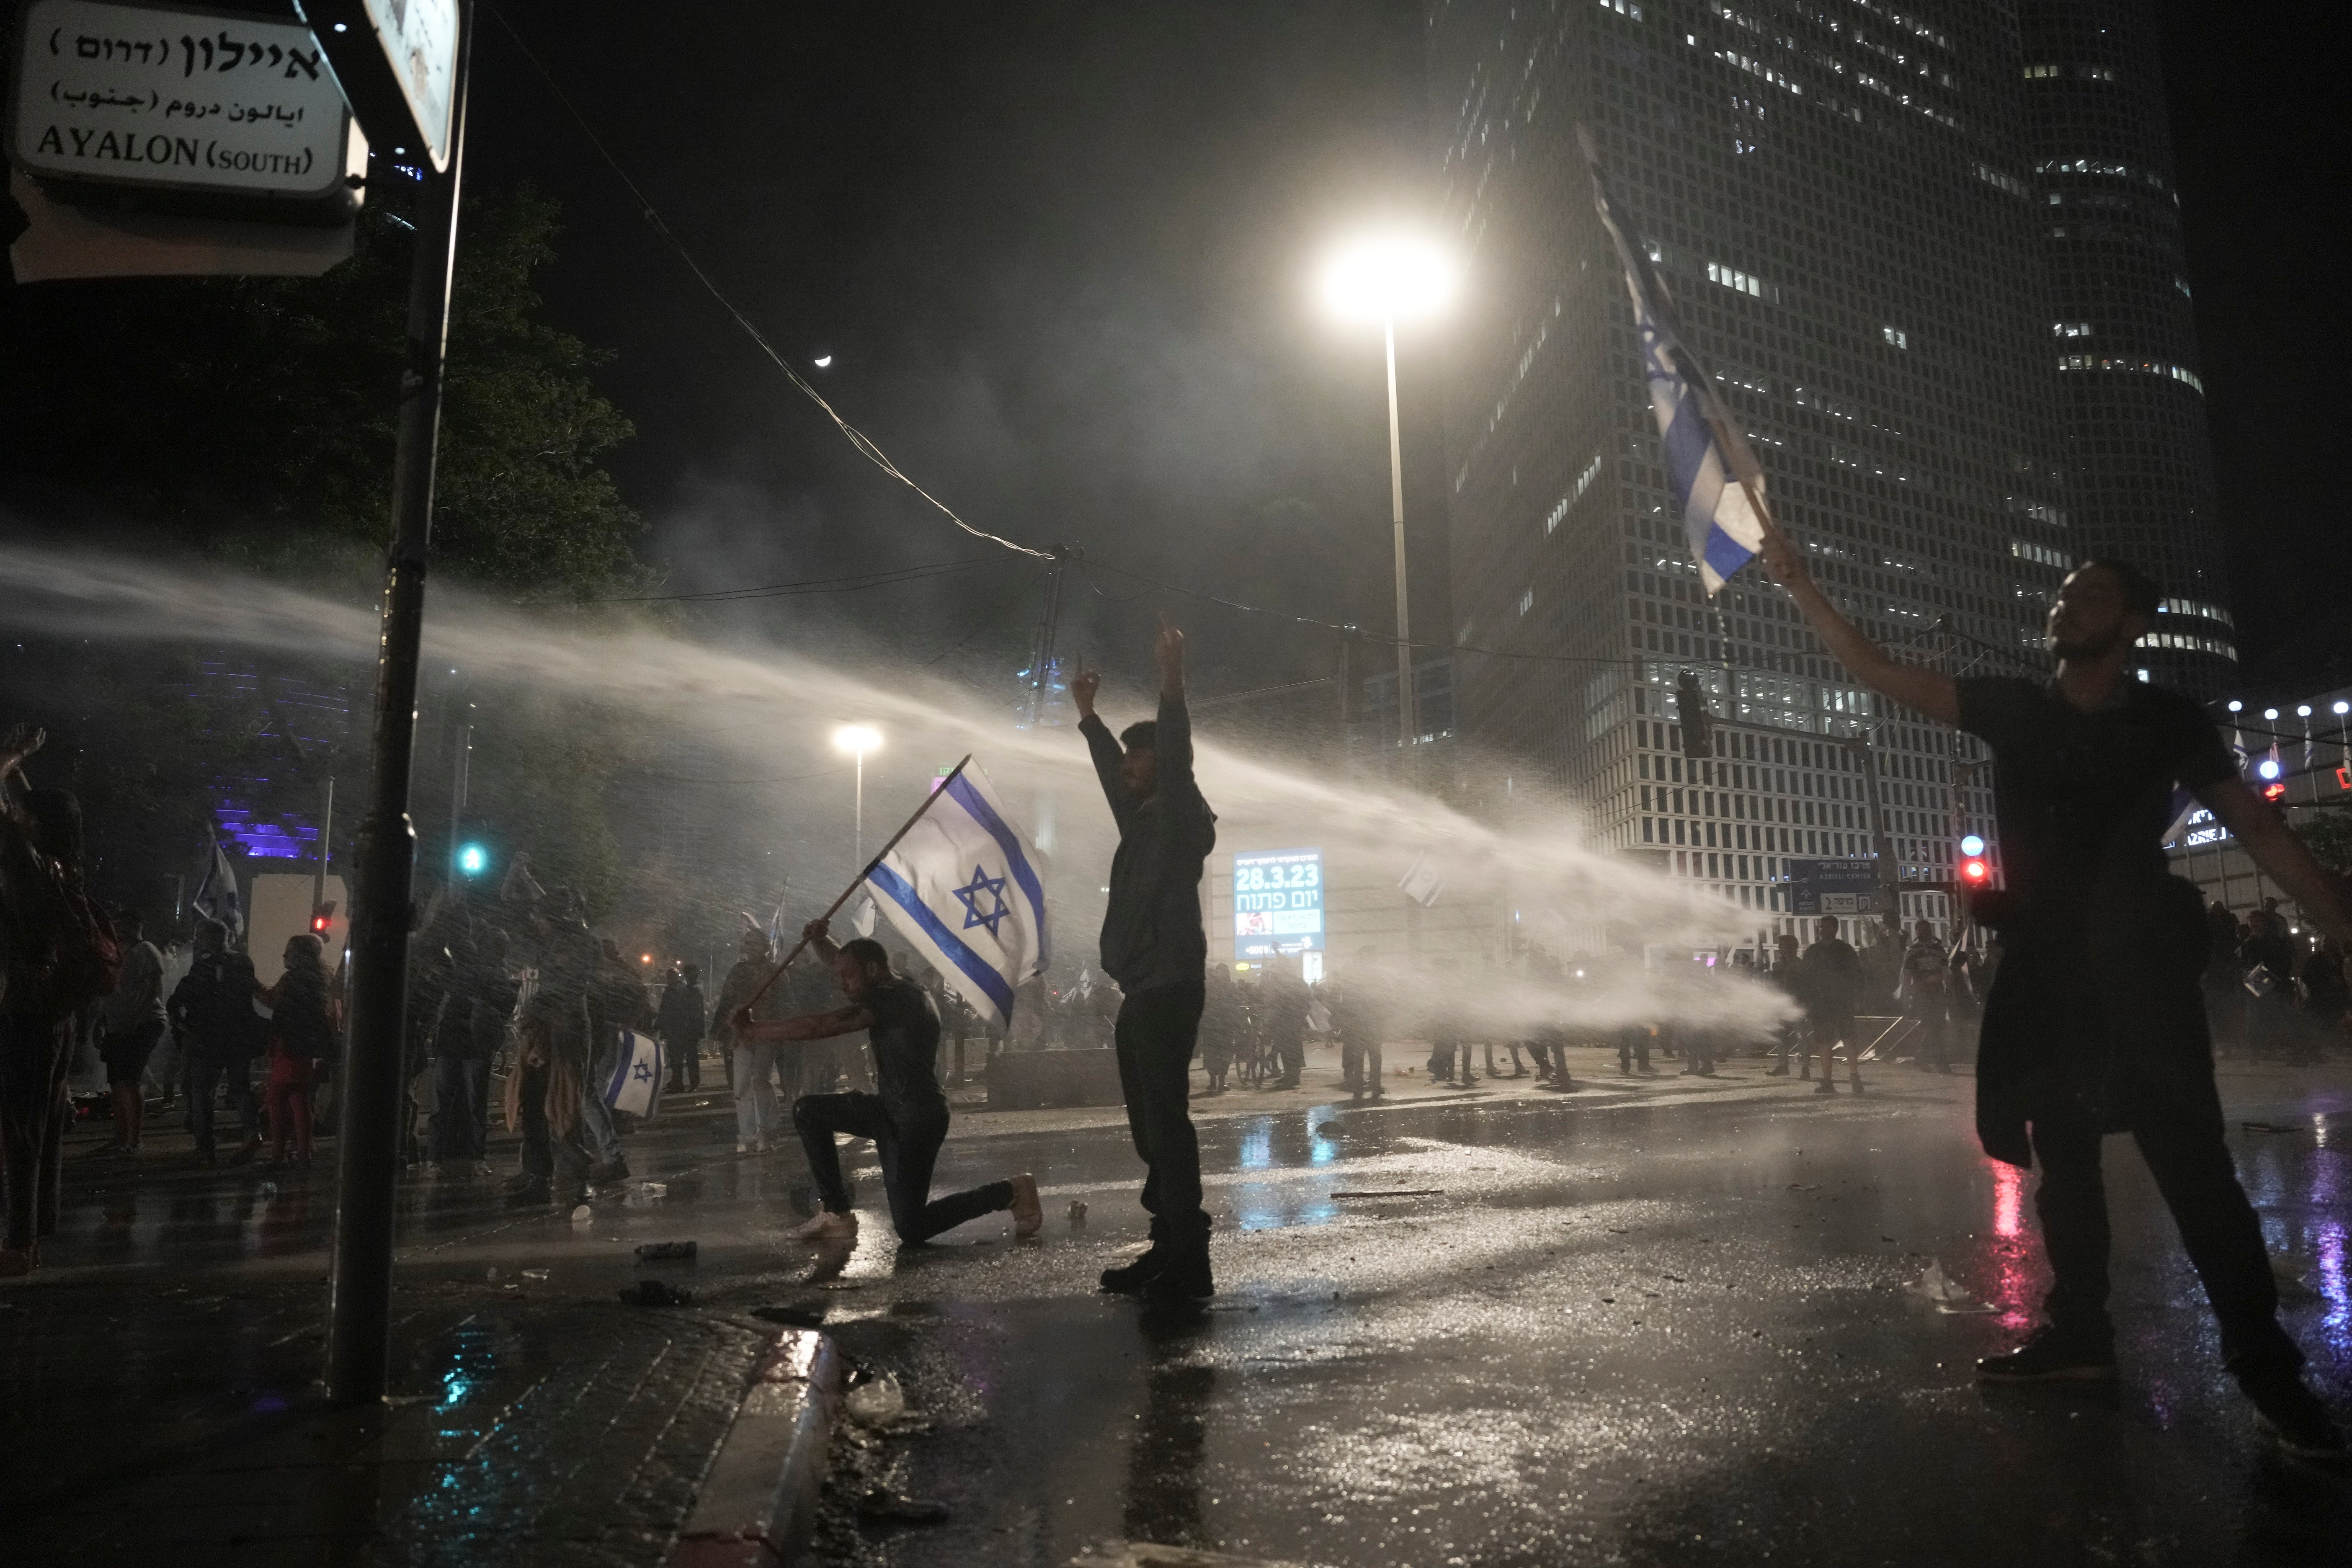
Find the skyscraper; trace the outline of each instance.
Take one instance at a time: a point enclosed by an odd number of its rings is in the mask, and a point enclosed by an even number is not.
[[[2128,174],[2053,172],[2073,113],[2029,107],[2054,78],[2030,78],[2018,7],[1979,0],[1432,0],[1427,17],[1442,211],[1472,279],[1449,345],[1447,399],[1454,631],[1460,656],[1456,705],[1463,741],[1527,762],[1588,810],[1598,843],[1648,854],[1761,915],[1784,914],[1787,858],[1873,855],[1904,883],[1903,912],[1937,916],[1958,833],[1985,830],[1990,798],[1951,738],[1853,688],[1755,568],[1706,603],[1663,471],[1621,271],[1597,219],[1573,131],[1590,127],[1622,210],[1676,299],[1685,331],[1763,461],[1771,507],[1832,593],[1872,636],[1958,671],[2018,671],[2037,664],[2046,601],[2072,560],[2112,547],[2168,574],[2202,568],[2175,596],[2220,613],[2208,505],[2162,507],[2166,481],[2116,460],[2075,469],[2075,447],[2201,444],[2202,426],[2146,395],[2197,397],[2193,363],[2177,319],[2148,309],[2148,268],[2069,284],[2129,300],[2112,331],[2134,365],[2063,370],[2051,258],[2103,255],[2130,240],[2055,238],[2048,193],[2131,195]],[[1675,679],[1695,670],[1723,728],[1714,758],[1681,756],[1674,731]],[[2151,169],[2149,97],[2066,160]],[[2121,32],[2123,5],[2042,6]],[[2171,457],[2183,475],[2206,472],[2202,449]],[[2129,437],[2078,434],[2130,420]]]
[[[2156,37],[2146,6],[2125,0],[2035,0],[2019,6],[2032,183],[2042,205],[2074,534],[2086,553],[2117,555],[2141,563],[2168,590],[2162,626],[2142,647],[2153,677],[2210,698],[2235,684],[2235,651],[2197,348]]]

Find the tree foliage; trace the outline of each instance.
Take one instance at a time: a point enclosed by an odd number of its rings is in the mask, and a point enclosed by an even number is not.
[[[100,508],[121,521],[188,539],[244,565],[311,581],[367,580],[390,529],[390,489],[414,232],[401,215],[379,204],[362,217],[355,256],[318,279],[195,279],[55,284],[13,289],[0,321],[0,437],[16,500]],[[435,552],[438,571],[533,599],[595,598],[636,577],[631,543],[642,526],[600,463],[633,427],[590,380],[601,356],[578,339],[541,323],[532,275],[555,258],[558,205],[527,187],[469,198],[461,217],[436,490]]]
[[[0,289],[0,491],[15,531],[60,538],[162,542],[342,597],[373,599],[391,525],[391,485],[414,231],[399,191],[373,193],[351,259],[316,279],[121,279]],[[634,590],[646,576],[632,550],[642,526],[602,464],[633,427],[591,379],[602,354],[544,322],[533,278],[556,258],[558,205],[529,188],[469,195],[461,216],[436,489],[434,576],[533,604],[570,605]],[[174,872],[192,871],[220,799],[231,793],[258,815],[315,816],[318,778],[331,768],[351,787],[365,777],[368,682],[361,665],[303,668],[305,661],[272,654],[244,685],[205,674],[205,661],[236,650],[47,646],[30,641],[15,648],[16,706],[56,737],[36,772],[83,793],[105,890],[152,904]],[[572,698],[481,691],[472,801],[505,818],[542,866],[608,909],[623,882],[602,784],[629,743],[609,720]],[[278,676],[344,688],[352,700],[349,731],[303,769],[257,698]],[[440,790],[442,758],[420,759],[420,802]],[[430,810],[419,813],[427,879],[440,836]],[[335,856],[346,861],[358,801],[347,795]]]

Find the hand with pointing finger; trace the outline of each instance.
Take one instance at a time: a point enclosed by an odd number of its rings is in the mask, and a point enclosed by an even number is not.
[[[1069,690],[1082,721],[1093,717],[1095,712],[1095,700],[1101,680],[1100,672],[1087,669],[1081,664],[1077,672],[1070,682]]]

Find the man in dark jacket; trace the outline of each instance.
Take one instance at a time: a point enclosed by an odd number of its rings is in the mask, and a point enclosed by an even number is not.
[[[1810,1078],[1812,1048],[1818,1045],[1822,1058],[1822,1076],[1816,1094],[1834,1094],[1834,1047],[1842,1040],[1846,1046],[1852,1088],[1859,1093],[1863,1086],[1859,1071],[1861,1046],[1854,1019],[1864,983],[1863,967],[1857,952],[1840,936],[1837,917],[1824,914],[1818,919],[1816,941],[1806,949],[1800,964],[1797,989],[1806,1009],[1807,1041],[1801,1059],[1804,1077]]]
[[[2168,875],[2162,846],[2176,784],[2191,789],[2263,870],[2330,936],[2352,936],[2352,923],[2330,882],[2277,815],[2244,784],[2210,720],[2190,698],[2131,678],[2131,650],[2157,625],[2160,589],[2137,568],[2110,559],[2084,562],[2063,583],[2047,619],[2057,670],[2048,682],[1998,677],[1956,678],[1890,658],[1829,604],[1788,539],[1768,527],[1762,558],[1819,636],[1859,683],[1986,741],[1992,751],[2004,887],[1975,911],[2001,931],[2005,953],[1984,1010],[1977,1079],[1978,1136],[1989,1156],[2016,1166],[2042,1163],[2035,1202],[2053,1274],[2044,1325],[2015,1351],[1979,1362],[1979,1377],[1991,1383],[2113,1380],[2118,1373],[2108,1311],[2110,1231],[2100,1164],[2102,1134],[2129,1130],[2173,1217],[2220,1324],[2225,1363],[2288,1455],[2338,1461],[2347,1457],[2342,1433],[2301,1378],[2302,1354],[2277,1321],[2277,1294],[2260,1221],[2234,1174],[2198,981],[2205,961],[2206,916],[2193,885]]]
[[[670,1061],[670,1089],[699,1089],[700,1042],[704,1037],[705,1001],[699,983],[699,965],[684,962],[673,972],[665,986],[656,1012],[656,1027]]]
[[[1148,1172],[1140,1200],[1151,1218],[1151,1248],[1131,1264],[1103,1272],[1102,1289],[1157,1300],[1192,1300],[1213,1292],[1195,1133],[1188,1112],[1189,1071],[1204,1001],[1205,937],[1197,893],[1206,857],[1215,843],[1214,817],[1194,782],[1189,718],[1184,700],[1184,635],[1163,616],[1154,650],[1160,678],[1157,720],[1130,725],[1116,742],[1094,710],[1100,674],[1082,669],[1070,686],[1086,739],[1119,833],[1100,942],[1102,965],[1125,993],[1115,1025],[1115,1042],[1131,1134]]]
[[[243,1141],[231,1163],[249,1162],[262,1143],[260,1107],[251,1078],[251,1063],[267,1044],[267,1024],[255,1010],[256,975],[250,958],[227,949],[224,924],[205,918],[196,924],[191,969],[176,984],[166,1004],[174,1037],[184,1043],[190,1068],[190,1103],[198,1163],[208,1166],[215,1163],[215,1090],[225,1082],[229,1103],[238,1110]]]

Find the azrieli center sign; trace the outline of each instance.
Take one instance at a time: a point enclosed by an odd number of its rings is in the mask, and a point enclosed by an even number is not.
[[[314,36],[300,24],[168,5],[101,4],[95,0],[27,0],[19,15],[7,136],[9,158],[54,201],[154,212],[342,225],[358,207],[366,173],[367,147]]]

